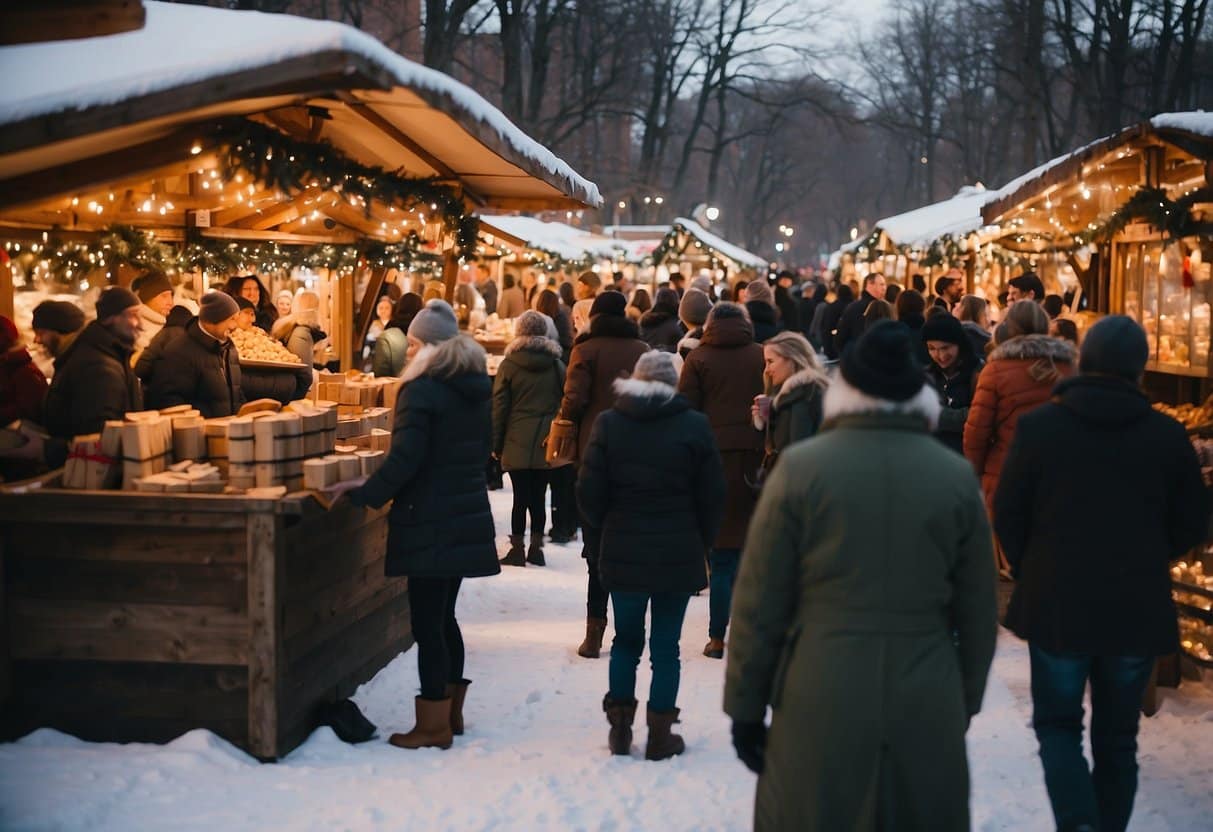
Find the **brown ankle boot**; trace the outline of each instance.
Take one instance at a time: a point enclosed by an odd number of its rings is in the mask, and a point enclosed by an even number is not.
[[[672,725],[677,722],[680,710],[676,708],[666,712],[658,712],[648,708],[647,713],[647,725],[649,730],[645,756],[646,760],[663,760],[685,752],[685,743],[680,735],[672,733]]]
[[[603,709],[607,716],[610,727],[608,743],[612,755],[629,755],[633,736],[632,727],[637,707],[636,699],[613,701],[607,693],[603,701]]]
[[[605,619],[587,618],[585,638],[577,650],[579,656],[586,658],[599,658],[603,639],[607,623]]]
[[[416,749],[424,747],[450,748],[453,741],[451,725],[451,699],[428,700],[418,695],[415,700],[416,726],[406,734],[394,734],[388,739],[391,745],[404,749]]]
[[[465,679],[447,685],[446,692],[451,701],[450,727],[453,735],[460,736],[464,734],[463,708],[470,680]]]
[[[510,535],[509,538],[511,546],[505,557],[500,560],[501,565],[524,567],[526,566],[525,546],[525,539],[523,535]]]
[[[703,655],[710,658],[719,659],[723,658],[725,646],[723,639],[710,638],[703,651]]]

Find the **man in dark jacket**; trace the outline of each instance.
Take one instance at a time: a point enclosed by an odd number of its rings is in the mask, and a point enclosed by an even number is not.
[[[834,353],[841,358],[849,344],[856,340],[863,333],[865,324],[864,315],[873,300],[884,299],[887,286],[884,276],[879,273],[870,273],[865,278],[860,298],[851,303],[841,314],[834,337]]]
[[[960,321],[950,314],[936,314],[923,324],[920,331],[921,340],[925,345],[929,358],[926,370],[928,378],[940,397],[942,409],[936,433],[940,440],[963,456],[963,433],[976,385],[977,377],[984,363],[973,351],[972,343]]]
[[[39,345],[56,361],[67,349],[83,329],[86,323],[84,314],[76,304],[64,301],[45,300],[38,304],[33,311],[31,327],[34,333],[34,341]]]
[[[630,374],[638,358],[648,351],[648,345],[639,339],[639,326],[626,317],[627,298],[621,292],[607,291],[595,298],[589,310],[589,329],[576,338],[567,371],[559,416],[578,424],[578,461],[584,459],[595,419],[612,405],[615,397],[613,385],[616,380]],[[597,659],[605,631],[608,599],[598,576],[598,547],[600,531],[583,521],[583,556],[587,561],[587,615],[586,636],[578,650],[580,656]]]
[[[636,711],[636,669],[645,646],[645,611],[651,606],[650,656],[653,669],[647,711],[648,739],[645,758],[657,761],[683,752],[685,743],[669,730],[679,714],[676,704],[680,671],[678,643],[690,594],[706,586],[705,556],[717,533],[725,492],[722,464],[708,420],[675,391],[678,376],[671,356],[654,351],[639,358],[631,379],[615,381],[618,400],[595,423],[577,487],[579,501],[588,522],[602,530],[600,562],[602,584],[611,593],[616,633],[611,652],[608,693],[603,705],[611,725],[609,743],[612,754],[629,754],[632,722]]]
[[[1034,272],[1026,272],[1022,275],[1008,281],[1007,298],[1007,307],[1020,300],[1032,300],[1039,304],[1043,304],[1045,297],[1045,291],[1042,281]]]
[[[163,327],[140,354],[134,365],[135,374],[145,383],[149,383],[154,371],[155,366],[159,361],[168,345],[184,335],[186,326],[194,316],[187,307],[178,305],[173,307],[165,318],[165,323]],[[255,308],[247,300],[240,298],[251,308]]]
[[[1145,332],[1128,316],[1112,316],[1099,321],[1088,333],[1080,353],[1080,375],[1058,384],[1053,401],[1020,418],[994,500],[995,528],[1017,582],[1006,616],[1006,625],[1030,644],[1033,721],[1050,798],[1058,829],[1124,830],[1129,822],[1137,784],[1136,739],[1140,704],[1155,658],[1178,649],[1177,618],[1171,598],[1169,563],[1203,540],[1208,530],[1209,500],[1193,448],[1181,424],[1153,410],[1138,388],[1149,354]],[[1091,688],[1093,772],[1083,757],[1083,695],[1089,682]]]
[[[159,409],[185,404],[196,407],[206,419],[237,414],[246,400],[241,385],[241,372],[237,353],[229,335],[236,329],[239,308],[234,299],[222,292],[210,292],[202,297],[199,316],[186,326],[184,335],[167,346],[154,368],[148,387],[149,404]]]
[[[51,436],[69,439],[74,436],[99,433],[107,420],[121,420],[126,412],[142,410],[142,397],[139,382],[129,364],[141,324],[139,299],[126,288],[112,287],[102,292],[96,304],[98,318],[86,326],[66,352],[58,359],[54,378],[47,395],[45,425]]]

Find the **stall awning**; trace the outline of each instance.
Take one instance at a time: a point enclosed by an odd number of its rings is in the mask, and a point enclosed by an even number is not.
[[[478,94],[445,75],[405,59],[366,34],[342,24],[289,16],[150,2],[144,29],[89,39],[0,47],[0,207],[11,207],[149,172],[176,158],[199,126],[231,117],[252,117],[304,142],[328,142],[350,160],[413,178],[432,178],[459,184],[470,204],[518,210],[601,205],[597,187],[527,135]]]
[[[880,251],[924,250],[947,237],[960,238],[979,230],[983,225],[981,209],[996,193],[979,186],[965,186],[952,198],[878,220],[870,235],[840,246],[840,253],[854,252],[862,246],[875,244]]]
[[[721,257],[728,259],[743,269],[765,270],[769,265],[768,261],[740,247],[733,244],[704,228],[698,223],[691,219],[680,217],[674,220],[671,228],[660,247],[670,251],[679,252],[686,246],[680,246],[676,238],[683,233],[692,241]]]
[[[560,222],[549,222],[527,216],[503,216],[481,215],[480,220],[481,232],[501,237],[513,245],[532,249],[546,253],[560,260],[575,262],[600,259],[614,259],[622,254],[622,246],[613,239]]]
[[[1066,244],[1074,233],[1092,229],[1100,220],[1128,201],[1139,188],[1149,185],[1181,196],[1207,184],[1207,162],[1213,158],[1213,112],[1183,112],[1157,115],[1147,121],[1123,129],[1049,161],[1015,179],[999,189],[981,211],[987,224],[1016,224],[1002,230],[1021,242],[1031,239]],[[1160,150],[1148,161],[1143,154],[1148,147]]]

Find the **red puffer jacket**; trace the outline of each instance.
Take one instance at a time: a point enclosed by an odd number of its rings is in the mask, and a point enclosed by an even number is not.
[[[1077,361],[1076,349],[1066,341],[1044,335],[1029,335],[1010,339],[992,352],[978,379],[963,432],[963,450],[980,478],[987,505],[991,504],[1019,417],[1049,400],[1055,384],[1074,374]]]

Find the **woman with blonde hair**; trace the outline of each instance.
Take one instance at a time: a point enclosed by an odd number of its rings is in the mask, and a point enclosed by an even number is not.
[[[319,308],[321,300],[316,292],[304,289],[296,295],[293,301],[291,314],[280,318],[275,322],[271,331],[271,336],[280,341],[307,366],[312,366],[316,363],[315,346],[328,337],[320,328]]]
[[[764,394],[755,397],[751,410],[754,426],[765,433],[764,456],[761,471],[763,477],[771,471],[780,453],[793,443],[809,438],[816,434],[822,421],[822,401],[829,379],[815,351],[805,337],[799,333],[782,332],[763,344],[764,364]]]

